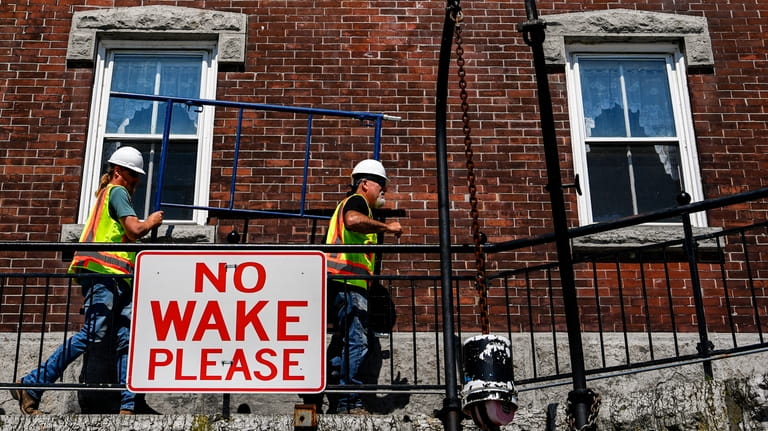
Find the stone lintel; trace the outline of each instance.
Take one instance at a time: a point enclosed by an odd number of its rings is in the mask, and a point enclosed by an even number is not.
[[[247,18],[245,14],[171,6],[143,6],[137,7],[112,8],[75,12],[72,19],[67,52],[67,61],[80,64],[93,64],[99,38],[153,40],[216,40],[218,49],[218,62],[222,64],[243,64],[245,60],[245,52],[247,25]]]
[[[714,61],[706,18],[693,16],[622,9],[608,10],[547,15],[540,18],[546,22],[546,37],[543,45],[547,63],[551,66],[564,66],[566,62],[566,44],[575,43],[593,44],[602,43],[647,43],[662,42],[679,44],[685,56],[688,68],[712,68]]]

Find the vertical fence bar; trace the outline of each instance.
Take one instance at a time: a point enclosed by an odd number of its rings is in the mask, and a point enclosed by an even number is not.
[[[750,291],[755,319],[760,342],[765,343],[764,339],[757,298],[755,290],[755,285],[753,276],[751,260],[749,256],[749,249],[743,228],[740,232],[740,236],[744,255],[744,259],[747,277],[749,284]]]
[[[676,322],[675,311],[669,267],[667,249],[665,248],[663,253],[664,269],[665,278],[670,317],[671,331],[673,336],[675,351],[675,357],[679,357],[680,353]]]
[[[650,359],[654,360],[655,355],[654,353],[652,329],[651,315],[651,311],[649,306],[647,289],[646,276],[643,261],[643,254],[641,250],[639,254],[639,265],[641,284],[642,297],[645,310],[645,322],[649,348]]]
[[[306,197],[308,185],[309,162],[311,155],[311,149],[310,151],[312,133],[313,115],[309,114],[307,120],[307,133],[305,141],[305,149],[303,171],[303,178],[301,190],[300,207],[300,215],[305,215]],[[375,261],[380,262],[379,257]]]
[[[631,365],[631,356],[629,348],[628,331],[624,290],[624,286],[621,268],[620,259],[616,255],[615,262],[617,283],[617,287],[619,296],[620,314],[622,325],[622,330],[625,352],[626,363]]]
[[[559,359],[558,348],[556,315],[554,301],[554,289],[552,277],[552,271],[550,267],[546,267],[547,287],[549,299],[549,306],[551,329],[553,352],[554,369],[556,374],[560,374]]]
[[[735,322],[734,323],[732,306],[730,298],[728,280],[725,268],[725,253],[721,246],[721,242],[719,237],[717,237],[716,242],[718,253],[718,265],[720,269],[721,280],[723,285],[723,290],[730,332],[731,332],[732,346],[734,348],[738,347]]]
[[[593,259],[591,263],[595,297],[596,311],[598,327],[598,331],[600,347],[601,361],[603,367],[606,367],[606,356],[602,317],[601,304],[599,293],[599,286],[597,274],[596,263]]]
[[[531,354],[531,361],[533,377],[534,379],[538,377],[538,371],[535,350],[536,352],[536,342],[535,337],[536,329],[534,325],[532,298],[532,294],[531,292],[532,288],[529,271],[525,271],[525,275],[526,297],[527,303],[528,323],[530,332],[529,336],[531,348],[530,350]]]
[[[439,313],[440,307],[439,308],[438,290],[437,281],[432,281],[433,300],[434,308],[435,312],[434,319],[435,328],[440,328],[440,317]],[[437,384],[441,384],[441,376],[439,363],[440,353],[440,333],[436,330],[434,334],[435,338],[435,358],[437,358],[436,362],[438,365],[436,368]],[[414,346],[415,344],[415,326],[413,335],[414,339]],[[414,384],[418,383],[415,379]],[[410,283],[413,285],[413,282]]]

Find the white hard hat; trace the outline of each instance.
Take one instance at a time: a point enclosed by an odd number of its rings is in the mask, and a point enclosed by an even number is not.
[[[367,159],[358,163],[353,169],[352,174],[353,179],[358,175],[374,175],[382,178],[386,181],[388,180],[385,169],[380,161],[372,159]]]
[[[140,174],[145,174],[143,168],[144,162],[141,153],[134,147],[125,146],[117,149],[111,156],[107,162],[112,164],[127,168]]]

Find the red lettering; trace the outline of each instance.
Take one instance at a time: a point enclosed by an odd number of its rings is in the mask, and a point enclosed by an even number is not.
[[[216,374],[217,366],[220,362],[223,354],[223,348],[202,348],[198,351],[187,351],[186,353],[194,355],[199,354],[199,362],[193,360],[185,365],[184,358],[185,349],[181,348],[173,350],[161,348],[153,348],[149,349],[148,377],[150,381],[160,379],[171,380],[170,376],[159,376],[163,367],[173,366],[174,370],[173,379],[177,381],[231,381],[235,380],[250,381],[256,379],[262,381],[282,380],[287,381],[301,381],[306,380],[306,376],[301,373],[305,370],[301,365],[302,356],[306,355],[305,349],[299,348],[276,350],[267,347],[256,351],[250,364],[247,351],[241,348],[235,349],[232,355],[232,361],[224,375]],[[192,367],[199,363],[198,374],[184,374]]]
[[[149,380],[154,380],[156,376],[156,367],[163,367],[171,364],[173,356],[171,351],[167,349],[163,349],[151,348],[149,352],[148,377]],[[162,359],[159,357],[162,355]]]
[[[165,314],[163,314],[159,301],[151,301],[150,304],[156,335],[158,341],[165,341],[168,335],[171,326],[173,326],[177,339],[181,341],[186,340],[187,334],[196,303],[196,301],[191,301],[186,304],[183,317],[181,315],[178,301],[170,301]]]
[[[234,280],[235,288],[240,291],[246,293],[256,293],[264,287],[266,279],[266,271],[262,264],[255,262],[245,262],[237,265],[235,272]],[[243,272],[249,268],[253,268],[256,270],[257,278],[256,283],[251,287],[246,287],[243,283]]]
[[[205,331],[212,330],[217,331],[221,340],[224,341],[230,341],[230,337],[228,333],[225,321],[218,303],[214,301],[209,301],[204,310],[200,319],[200,323],[195,332],[192,339],[194,341],[201,341]]]
[[[220,292],[225,292],[226,288],[226,263],[222,262],[218,263],[218,275],[216,275],[209,269],[205,263],[197,261],[195,271],[195,278],[194,293],[201,293],[203,290],[203,276],[208,279],[216,290]]]
[[[176,349],[175,377],[176,380],[196,380],[196,376],[188,376],[182,375],[183,355],[183,349],[178,348],[180,349]]]
[[[208,349],[204,348],[201,350],[200,373],[200,380],[221,380],[222,377],[218,375],[210,375],[208,372],[208,368],[216,365],[217,361],[209,359],[209,356],[213,354],[221,354],[223,349]]]
[[[283,380],[287,381],[290,380],[303,380],[305,376],[293,375],[290,374],[290,368],[299,365],[299,362],[296,360],[291,360],[291,355],[296,354],[303,354],[305,349],[285,349],[283,352]]]
[[[260,341],[269,341],[269,337],[260,320],[258,315],[268,303],[267,301],[260,301],[249,310],[245,309],[246,305],[246,301],[237,301],[235,337],[236,341],[245,341],[245,330],[247,326],[251,325],[258,336]]]
[[[308,307],[308,301],[278,301],[277,320],[278,323],[277,328],[277,341],[307,341],[310,337],[306,334],[287,334],[287,325],[290,323],[296,323],[300,321],[300,317],[286,314],[289,307]]]
[[[254,371],[253,374],[257,379],[262,380],[269,380],[274,379],[278,371],[274,364],[264,357],[265,355],[269,355],[273,357],[277,357],[277,353],[274,350],[265,348],[258,351],[255,356],[256,360],[259,364],[263,365],[268,368],[270,374],[264,374],[259,371]]]
[[[227,381],[231,381],[235,373],[238,372],[242,374],[245,380],[251,380],[251,376],[249,372],[247,361],[244,353],[242,349],[237,349],[234,354],[232,362],[225,378]]]

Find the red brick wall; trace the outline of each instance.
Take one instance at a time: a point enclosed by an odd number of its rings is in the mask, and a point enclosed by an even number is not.
[[[393,181],[387,197],[392,207],[407,211],[401,244],[438,243],[434,124],[436,71],[445,3],[438,1],[227,1],[145,1],[143,5],[161,4],[244,13],[249,16],[246,62],[242,70],[224,70],[219,73],[217,99],[224,100],[391,113],[402,117],[402,122],[384,122],[382,158]],[[5,2],[0,14],[0,241],[58,241],[61,224],[76,223],[93,77],[91,66],[66,65],[65,56],[72,12],[97,8],[136,6],[132,1],[53,2],[32,0]],[[530,51],[515,26],[525,20],[524,2],[465,1],[463,34],[481,228],[493,243],[550,232],[552,227],[539,125],[537,93]],[[765,186],[767,131],[764,27],[768,22],[768,2],[644,1],[620,0],[612,1],[537,1],[540,14],[623,8],[707,17],[715,60],[715,68],[687,75],[705,197],[711,198]],[[303,155],[303,123],[295,120],[275,123],[254,119],[243,137],[249,145],[242,157],[237,207],[253,209],[295,209]],[[371,129],[346,125],[320,134],[322,160],[313,160],[308,201],[310,209],[331,209],[344,194],[347,174],[355,161],[369,154],[350,153],[350,148],[369,149]],[[449,155],[452,242],[459,244],[471,242],[464,153],[455,62],[453,58],[449,87]],[[231,113],[217,116],[210,205],[227,205],[232,153]],[[297,219],[250,221],[248,243],[307,243],[313,222]],[[556,72],[550,78],[563,178],[567,184],[573,178],[564,73]],[[711,212],[709,226],[724,227],[765,219],[765,204],[746,204]],[[64,271],[60,259],[5,253],[0,260],[4,271]],[[436,256],[386,257],[385,273],[435,273],[440,266]],[[520,252],[502,261],[489,259],[489,270],[515,268],[527,261],[536,262],[554,258],[551,247],[546,257],[542,251]],[[577,225],[575,195],[570,190],[565,197],[571,226]],[[459,256],[453,268],[465,274],[475,268],[471,256]],[[234,225],[242,232],[242,221],[212,219],[224,236]],[[469,316],[476,301],[467,294]],[[422,301],[430,305],[429,292]]]

